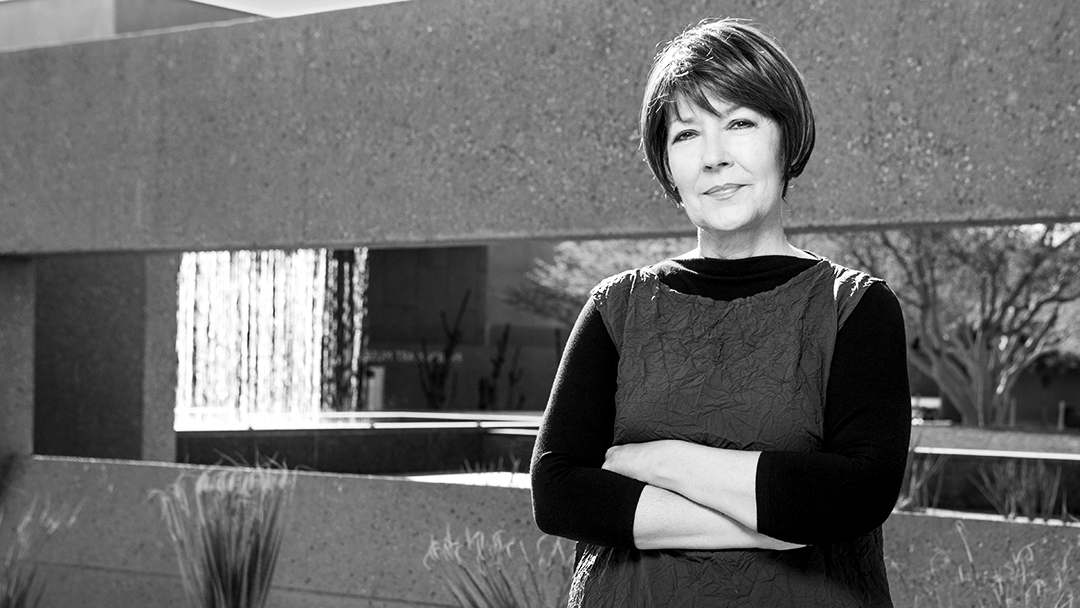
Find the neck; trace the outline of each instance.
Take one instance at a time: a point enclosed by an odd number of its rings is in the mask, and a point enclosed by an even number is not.
[[[803,251],[794,247],[787,240],[785,234],[781,231],[765,235],[758,234],[744,235],[736,233],[732,234],[716,235],[704,230],[698,229],[698,248],[690,253],[695,257],[700,257],[724,259],[739,259],[770,255],[778,255],[805,258],[813,257]]]

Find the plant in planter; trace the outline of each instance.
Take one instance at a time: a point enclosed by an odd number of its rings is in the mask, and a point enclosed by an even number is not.
[[[1059,516],[1064,520],[1068,519],[1066,498],[1062,490],[1062,470],[1059,464],[1047,464],[1044,460],[1011,459],[1005,461],[980,467],[977,472],[978,476],[973,481],[978,490],[983,494],[999,514],[1009,519],[1019,516],[1034,519],[1048,519]]]
[[[1071,608],[1080,603],[1080,574],[1075,557],[1075,550],[1080,548],[1080,542],[1073,542],[1061,557],[1048,559],[1045,547],[1035,543],[1026,544],[1018,550],[1006,552],[1001,561],[986,562],[985,558],[975,558],[963,520],[955,523],[959,543],[942,538],[944,545],[935,547],[928,559],[928,568],[922,571],[906,572],[894,569],[893,577],[902,585],[914,591],[913,605],[952,608],[968,607],[977,608],[1005,607],[1028,608]]]
[[[916,450],[920,440],[919,436],[913,434],[909,445],[903,481],[895,509],[902,511],[924,511],[929,508],[935,508],[939,500],[944,476],[940,473],[948,458],[948,455],[919,455]],[[930,484],[931,480],[936,480],[932,492]]]
[[[36,498],[30,506],[17,527],[15,543],[4,552],[3,561],[0,565],[0,608],[35,608],[40,605],[44,592],[44,581],[30,555],[58,531],[74,524],[81,506],[72,509],[66,506],[53,510],[48,503],[39,511]]]
[[[188,605],[194,608],[261,608],[266,605],[281,544],[286,510],[290,504],[295,485],[295,475],[278,466],[256,466],[206,469],[192,481],[183,475],[167,489],[153,491],[150,496],[158,500],[176,551]]]
[[[537,542],[534,552],[516,538],[504,539],[503,531],[497,531],[489,537],[480,532],[465,532],[463,540],[454,537],[448,528],[445,537],[440,540],[433,537],[423,561],[426,568],[439,571],[456,603],[462,608],[552,608],[565,605],[569,593],[574,557],[572,552],[566,552],[560,539],[543,535]]]

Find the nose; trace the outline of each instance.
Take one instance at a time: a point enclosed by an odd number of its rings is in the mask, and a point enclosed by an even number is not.
[[[731,159],[725,138],[718,134],[706,134],[703,139],[704,146],[703,153],[702,162],[705,169],[710,170],[720,169],[730,166],[732,163]]]

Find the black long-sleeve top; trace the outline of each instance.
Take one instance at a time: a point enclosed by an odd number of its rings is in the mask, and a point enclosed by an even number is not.
[[[823,417],[823,444],[819,453],[766,451],[760,455],[756,481],[758,531],[773,538],[800,544],[828,544],[845,541],[873,530],[885,520],[893,508],[902,480],[910,433],[910,407],[903,317],[898,301],[884,283],[876,283],[867,290],[838,333],[827,386]],[[616,382],[619,354],[592,300],[584,307],[568,339],[535,445],[531,466],[534,515],[539,528],[548,533],[595,544],[632,548],[635,510],[644,483],[600,468],[613,441]],[[661,281],[676,291],[729,301],[774,289],[815,264],[816,260],[782,256],[765,256],[738,260],[701,259],[665,261],[653,267]]]

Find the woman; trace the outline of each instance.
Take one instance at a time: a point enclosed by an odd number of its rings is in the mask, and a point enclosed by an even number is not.
[[[698,247],[685,255],[608,278],[595,288],[568,341],[535,447],[531,469],[535,518],[541,530],[580,541],[570,606],[891,606],[882,553],[881,529],[900,488],[911,426],[903,319],[896,298],[883,282],[791,246],[785,237],[782,208],[789,183],[801,173],[815,144],[813,116],[802,78],[779,46],[758,30],[735,20],[718,20],[690,28],[658,54],[649,77],[641,115],[642,146],[655,177],[697,228]]]

